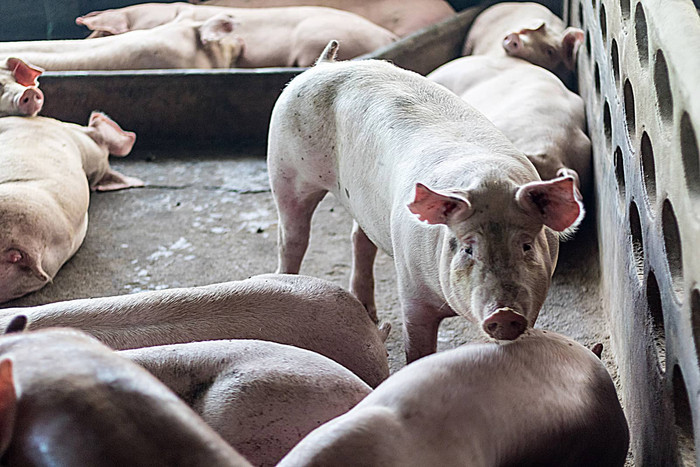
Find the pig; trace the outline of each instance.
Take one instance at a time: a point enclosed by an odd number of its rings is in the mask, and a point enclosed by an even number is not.
[[[87,127],[43,117],[0,117],[0,237],[0,304],[39,289],[51,281],[61,267],[80,247],[87,231],[90,190],[108,191],[144,185],[141,180],[123,175],[111,169],[108,160],[108,155],[125,156],[130,152],[135,140],[135,134],[121,129],[118,124],[101,112],[92,112]]]
[[[376,318],[372,267],[378,247],[394,259],[403,318],[406,355],[408,363],[435,351],[438,325],[443,318],[457,314],[480,323],[484,331],[495,339],[513,340],[533,325],[548,291],[558,254],[558,233],[576,226],[585,212],[575,193],[575,180],[568,176],[542,182],[532,164],[492,123],[453,93],[422,76],[379,60],[334,62],[333,56],[338,44],[332,41],[319,59],[319,64],[290,81],[273,108],[269,130],[267,162],[272,192],[279,215],[278,246],[278,273],[298,273],[307,246],[313,210],[329,190],[354,219],[351,290]]]
[[[231,7],[264,8],[306,5],[311,6],[323,6],[352,12],[364,17],[401,37],[412,33],[448,18],[456,12],[446,0],[412,0],[408,2],[404,0],[211,0],[207,1],[197,0],[190,0],[190,3]]]
[[[0,339],[0,450],[7,465],[55,466],[191,466],[251,466],[246,460],[232,448],[171,391],[145,370],[86,335],[74,330],[56,328],[33,332],[3,335]]]
[[[222,340],[133,349],[118,353],[145,368],[180,397],[229,444],[256,466],[273,466],[307,434],[322,424],[348,411],[371,392],[371,388],[343,366],[319,354],[288,345],[256,340]]]
[[[477,16],[467,35],[462,55],[489,55],[497,57],[507,55],[524,59],[536,65],[541,66],[553,72],[568,85],[571,85],[576,64],[577,51],[584,39],[584,33],[580,28],[566,27],[564,22],[543,5],[529,2],[503,2],[489,7]]]
[[[252,8],[231,8],[180,3],[149,3],[128,6],[120,9],[94,12],[76,19],[76,23],[84,25],[93,30],[95,36],[123,33],[132,30],[145,29],[172,21],[192,20],[202,21],[218,14],[229,14],[239,22],[235,30],[245,46],[235,66],[244,68],[259,67],[311,66],[330,39],[338,39],[343,45],[343,58],[350,58],[367,53],[391,43],[398,39],[396,35],[364,18],[349,12],[320,7],[294,7],[258,9]]]
[[[0,68],[0,117],[9,116],[35,116],[41,111],[44,101],[44,95],[38,86],[38,78],[44,71],[15,57],[9,57],[4,61],[4,66]]]
[[[576,181],[577,187],[585,193],[591,190],[591,143],[586,133],[584,103],[580,96],[568,90],[554,74],[545,69],[518,58],[477,55],[464,57],[451,61],[432,72],[427,77],[451,90],[482,113],[501,130],[516,147],[525,154],[534,165],[542,179],[547,180],[564,175],[572,176]]]
[[[167,24],[148,30],[136,31],[116,36],[98,38],[90,41],[80,40],[65,40],[10,42],[0,42],[0,57],[17,56],[46,70],[122,70],[188,68],[228,68],[234,66],[243,46],[241,39],[235,33],[235,20],[228,15],[217,15],[200,22],[188,20]]]
[[[322,354],[348,368],[374,388],[389,375],[387,353],[384,343],[390,328],[387,322],[379,330],[357,299],[342,288],[324,280],[305,276],[279,275],[258,275],[246,280],[198,287],[168,289],[118,296],[60,302],[34,307],[0,309],[0,326],[6,326],[16,314],[26,315],[29,320],[28,329],[37,329],[55,326],[75,327],[89,333],[113,348],[121,350],[133,348],[200,341],[237,338],[266,340],[296,346]]]
[[[624,466],[629,442],[629,429],[612,381],[603,364],[591,351],[567,337],[543,330],[530,330],[518,340],[504,345],[495,343],[469,344],[425,358],[411,364],[395,373],[349,412],[321,426],[306,437],[280,462],[279,466],[458,466],[483,467],[506,466]]]

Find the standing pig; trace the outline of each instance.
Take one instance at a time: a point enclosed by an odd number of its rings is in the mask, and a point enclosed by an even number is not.
[[[332,62],[337,42],[331,43],[319,60],[319,64],[292,80],[278,99],[271,116],[268,151],[270,181],[279,216],[279,272],[297,273],[307,247],[313,210],[330,190],[355,220],[351,289],[364,305],[376,315],[373,292],[373,262],[378,247],[394,258],[403,316],[406,353],[409,362],[435,351],[438,326],[443,318],[457,314],[480,323],[484,331],[496,339],[513,340],[534,323],[549,288],[558,253],[558,233],[578,224],[584,208],[575,195],[575,182],[570,176],[542,182],[532,164],[482,115],[445,88],[421,76],[379,60]]]
[[[234,66],[243,46],[240,39],[234,32],[234,19],[228,15],[217,15],[205,21],[196,22],[189,20],[167,24],[149,30],[133,31],[127,34],[98,38],[90,41],[80,40],[29,41],[23,42],[0,42],[0,57],[18,56],[46,70],[117,70],[189,68],[228,68]]]
[[[261,275],[245,280],[199,287],[160,290],[119,296],[67,301],[33,307],[0,310],[0,326],[6,326],[17,313],[29,317],[29,330],[63,325],[86,331],[113,348],[122,349],[219,339],[258,339],[293,345],[319,353],[345,366],[374,388],[389,375],[387,353],[384,344],[389,328],[388,323],[378,329],[357,299],[340,287],[324,280],[303,276]]]
[[[148,372],[91,338],[75,330],[53,329],[0,337],[0,453],[7,465],[40,466],[149,466],[202,466],[251,466],[180,399]]]
[[[235,66],[240,67],[311,66],[330,39],[339,40],[343,45],[344,58],[350,58],[364,54],[389,44],[398,39],[395,34],[358,15],[345,11],[322,7],[250,8],[233,8],[177,3],[147,3],[134,5],[119,9],[94,12],[76,19],[76,23],[82,24],[95,31],[95,36],[118,34],[133,30],[145,29],[173,21],[191,20],[203,21],[215,15],[228,14],[237,19],[236,32],[245,45]]]
[[[506,2],[497,4],[485,10],[476,18],[468,33],[462,55],[489,55],[497,57],[505,55],[521,58],[552,71],[568,85],[573,77],[578,49],[585,36],[581,29],[570,27],[566,28],[564,22],[543,5],[529,2]]]
[[[440,67],[426,77],[451,90],[482,113],[501,130],[516,147],[526,155],[536,168],[541,178],[546,180],[565,175],[573,176],[582,192],[586,193],[590,187],[591,165],[591,143],[585,132],[585,116],[583,100],[576,94],[568,90],[556,76],[543,68],[517,58],[478,55],[459,58]]]
[[[256,340],[222,340],[133,349],[119,353],[139,364],[164,383],[188,404],[226,441],[256,466],[273,466],[296,444],[311,431],[329,420],[345,413],[371,392],[371,388],[347,369],[319,354],[291,346]]]
[[[302,441],[281,461],[280,466],[459,466],[482,467],[507,466],[624,466],[629,439],[628,427],[611,379],[604,366],[590,350],[563,336],[545,331],[531,330],[517,341],[501,345],[495,343],[467,345],[422,359],[397,372],[349,412],[318,428]]]
[[[364,17],[376,24],[393,32],[399,36],[404,36],[443,20],[453,15],[455,11],[447,1],[442,0],[294,0],[190,0],[190,3],[231,7],[263,8],[305,5],[310,6],[322,6],[349,11]]]
[[[0,117],[9,116],[36,116],[43,107],[44,97],[42,92],[39,88],[37,79],[44,71],[15,57],[10,57],[5,60],[4,66],[0,68]]]
[[[90,190],[111,190],[144,185],[140,180],[124,176],[109,167],[108,155],[126,156],[130,151],[135,141],[134,133],[124,131],[106,115],[93,111],[87,127],[43,117],[0,117],[0,226],[0,304],[41,288],[55,276],[59,269],[77,250],[85,237]]]

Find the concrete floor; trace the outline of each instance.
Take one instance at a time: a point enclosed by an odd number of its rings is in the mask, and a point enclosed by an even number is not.
[[[269,188],[264,155],[261,150],[206,151],[181,153],[174,151],[137,151],[124,159],[112,159],[112,166],[125,174],[142,178],[147,183],[145,188],[106,193],[93,193],[91,201],[88,233],[82,248],[59,272],[52,284],[35,293],[1,306],[27,306],[69,299],[123,294],[169,287],[195,286],[246,278],[253,275],[272,272],[276,266],[276,240],[277,216]],[[538,326],[566,334],[588,346],[600,341],[605,345],[604,357],[610,371],[615,377],[616,368],[608,343],[609,335],[598,291],[598,249],[593,214],[588,216],[574,239],[562,244],[559,261],[548,298],[538,320]],[[311,244],[302,266],[302,273],[327,279],[347,287],[350,273],[350,242],[351,220],[331,195],[317,209],[313,222]],[[387,343],[392,372],[404,365],[401,316],[392,259],[380,252],[375,268],[377,302],[380,319],[390,321],[393,327]],[[459,317],[444,320],[439,332],[439,350],[449,349],[480,337],[477,327]]]

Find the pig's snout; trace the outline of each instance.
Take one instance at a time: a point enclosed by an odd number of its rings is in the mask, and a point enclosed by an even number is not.
[[[21,113],[28,116],[35,116],[42,108],[44,100],[43,92],[38,87],[28,87],[21,95],[19,99],[18,106]]]
[[[509,34],[504,38],[503,42],[503,46],[507,53],[512,54],[516,52],[522,48],[522,41],[519,34],[514,32]]]
[[[517,338],[524,332],[527,327],[528,323],[524,316],[508,308],[500,308],[488,317],[483,323],[483,330],[490,336],[499,340],[513,340]]]

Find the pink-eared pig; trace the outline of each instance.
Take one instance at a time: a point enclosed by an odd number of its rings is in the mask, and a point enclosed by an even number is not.
[[[268,143],[268,170],[279,217],[279,272],[298,273],[307,247],[312,213],[325,194],[330,191],[354,218],[351,290],[374,315],[373,264],[378,246],[394,259],[403,314],[405,348],[409,362],[435,351],[438,325],[443,318],[457,314],[479,323],[485,332],[497,339],[512,340],[533,325],[547,293],[558,254],[558,233],[578,224],[584,209],[575,194],[575,181],[570,176],[542,182],[532,164],[485,117],[447,89],[419,75],[378,60],[333,62],[337,42],[331,42],[316,66],[293,79],[281,94],[272,112]]]
[[[286,275],[259,275],[246,280],[198,287],[170,289],[117,296],[65,301],[34,307],[0,309],[0,326],[7,325],[16,314],[23,314],[29,318],[28,330],[57,326],[73,327],[87,332],[113,348],[122,349],[220,339],[258,339],[292,345],[319,353],[339,363],[352,371],[374,388],[389,375],[387,353],[384,342],[389,331],[388,323],[378,329],[356,298],[342,288],[327,281],[306,276]]]
[[[90,190],[112,190],[144,185],[140,180],[125,176],[111,169],[108,160],[108,155],[125,156],[130,152],[135,140],[135,133],[123,131],[113,120],[100,112],[92,112],[87,127],[43,117],[0,117],[0,226],[0,303],[16,298],[45,286],[56,274],[60,268],[79,248],[86,234]]]
[[[313,429],[351,409],[371,391],[370,387],[343,366],[319,354],[292,346],[257,340],[221,340],[134,349],[119,353],[139,364],[164,383],[188,404],[226,441],[256,466],[273,466],[296,444]]]
[[[468,33],[464,46],[463,55],[489,55],[498,57],[506,55],[521,58],[552,71],[567,84],[571,82],[576,63],[577,52],[584,39],[584,33],[580,28],[566,27],[562,19],[555,15],[546,7],[538,3],[526,2],[503,2],[492,6],[482,12],[475,20]]]
[[[44,95],[38,86],[38,78],[44,71],[15,57],[9,57],[4,61],[4,65],[0,69],[0,117],[9,116],[35,116],[41,111],[44,101]]]
[[[427,77],[451,90],[483,114],[501,130],[516,147],[525,154],[534,165],[543,181],[566,175],[573,175],[584,194],[590,189],[591,167],[591,142],[586,134],[584,104],[580,96],[568,90],[556,76],[547,70],[520,59],[506,56],[496,57],[485,55],[464,57],[451,61],[432,72]]]
[[[374,466],[380,467],[464,466],[475,467],[520,466],[557,467],[624,466],[629,440],[628,426],[609,374],[596,355],[576,342],[557,334],[539,330],[530,330],[518,340],[507,344],[471,344],[424,358],[409,365],[393,375],[350,411],[315,430],[303,440],[280,462],[279,466]]]
[[[364,17],[384,28],[389,30],[400,36],[404,36],[448,18],[456,13],[447,1],[441,0],[293,0],[211,0],[207,1],[195,0],[190,0],[190,3],[231,7],[260,8],[295,6],[303,5],[310,6],[322,6],[349,11]]]
[[[0,450],[7,465],[38,466],[86,466],[97,467],[120,466],[202,466],[251,466],[248,462],[232,448],[177,396],[148,372],[83,333],[67,329],[49,329],[40,331],[0,336]]]
[[[235,32],[235,21],[231,16],[223,14],[199,22],[188,20],[166,24],[149,30],[135,31],[115,36],[103,37],[92,40],[55,40],[12,42],[0,42],[0,57],[16,56],[47,70],[123,70],[189,68],[227,68],[234,67],[243,47],[242,41]]]
[[[260,67],[311,66],[330,39],[336,39],[343,44],[343,57],[347,59],[367,53],[389,44],[398,39],[395,34],[358,15],[345,11],[320,7],[292,7],[259,9],[253,8],[233,8],[175,3],[148,3],[128,6],[120,9],[93,12],[75,20],[96,32],[90,36],[97,37],[110,34],[119,34],[129,31],[149,28],[172,21],[192,20],[201,21],[222,13],[231,15],[237,21],[236,33],[245,44],[236,64],[237,67]]]

